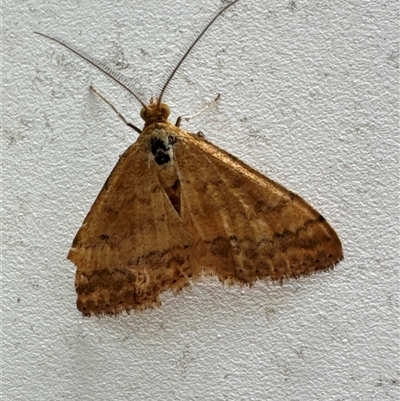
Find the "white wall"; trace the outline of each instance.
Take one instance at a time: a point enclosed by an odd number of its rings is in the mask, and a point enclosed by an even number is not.
[[[66,258],[71,241],[118,157],[136,137],[88,87],[93,83],[133,122],[140,126],[139,105],[105,77],[65,49],[32,33],[34,29],[63,38],[114,66],[118,63],[121,72],[132,79],[146,99],[155,93],[187,45],[221,5],[219,0],[26,1],[15,0],[3,2],[3,117],[2,121],[3,177],[3,358],[3,395],[6,400],[390,400],[398,393],[398,154],[396,150],[398,139],[398,7],[395,1],[302,0],[268,1],[242,0],[220,19],[195,49],[171,85],[165,99],[173,109],[173,116],[194,112],[219,92],[223,96],[218,106],[184,125],[187,130],[204,132],[207,138],[287,187],[314,205],[336,229],[344,244],[345,260],[332,271],[278,285],[259,281],[254,288],[223,287],[216,279],[203,279],[178,296],[164,294],[162,308],[115,317],[83,318],[75,308],[74,267]]]

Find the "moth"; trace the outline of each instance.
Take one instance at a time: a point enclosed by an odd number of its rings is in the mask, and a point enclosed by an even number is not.
[[[341,242],[333,229],[322,216],[300,197],[206,140],[203,135],[189,133],[180,128],[180,118],[174,126],[168,119],[170,112],[168,105],[162,102],[164,91],[188,54],[216,19],[227,9],[235,4],[236,0],[221,9],[190,46],[167,80],[158,97],[146,104],[129,87],[119,74],[59,39],[40,34],[63,45],[95,66],[132,93],[142,106],[140,115],[144,121],[143,130],[126,123],[140,133],[136,141],[123,153],[91,208],[73,242],[68,257],[77,267],[76,276],[77,307],[84,315],[111,314],[161,305],[159,294],[169,289],[177,292],[201,275],[216,275],[222,283],[252,285],[256,280],[268,278],[281,281],[332,267],[343,258]]]

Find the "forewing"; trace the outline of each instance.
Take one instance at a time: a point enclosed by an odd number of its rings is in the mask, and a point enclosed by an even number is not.
[[[138,141],[126,150],[120,158],[83,223],[74,240],[68,258],[77,265],[76,288],[78,296],[77,306],[84,314],[117,313],[122,310],[141,309],[159,303],[158,294],[167,289],[179,289],[188,283],[187,272],[188,265],[185,250],[191,243],[190,236],[159,182],[156,170],[150,166],[148,150]]]
[[[268,277],[280,280],[289,277],[294,277],[331,267],[342,259],[342,247],[337,235],[325,219],[306,202],[298,196],[246,165],[238,159],[198,136],[185,134],[177,145],[175,151],[182,191],[182,217],[190,228],[195,239],[192,249],[191,260],[201,264],[202,268],[211,274],[217,274],[222,281],[252,283],[258,278]]]

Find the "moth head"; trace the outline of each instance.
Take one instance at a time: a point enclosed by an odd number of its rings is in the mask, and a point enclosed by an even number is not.
[[[141,118],[145,121],[146,125],[156,122],[166,122],[170,114],[170,109],[168,105],[151,99],[150,103],[142,108],[140,114]]]
[[[80,51],[73,46],[60,39],[37,32],[35,33],[54,41],[65,47],[97,68],[120,85],[135,97],[138,102],[143,106],[140,113],[141,117],[145,122],[145,126],[148,126],[154,123],[161,122],[168,122],[167,120],[170,113],[170,109],[168,105],[162,102],[163,97],[166,90],[181,65],[197,43],[218,17],[227,9],[239,1],[240,0],[233,0],[218,11],[214,17],[199,34],[186,51],[170,74],[162,87],[157,99],[152,99],[148,105],[132,90],[122,75],[114,71],[108,66],[92,57],[84,52]],[[113,105],[112,105],[96,90],[91,86],[92,89],[116,111]],[[127,124],[132,128],[133,128],[139,133],[143,132],[132,124]],[[176,126],[180,120],[178,119]]]

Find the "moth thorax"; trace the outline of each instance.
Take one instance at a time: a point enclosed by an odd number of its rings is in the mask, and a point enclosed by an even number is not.
[[[173,160],[173,145],[175,144],[176,140],[174,136],[170,135],[163,129],[157,128],[153,130],[149,139],[149,149],[152,155],[155,162],[160,166],[165,166],[170,164]]]
[[[157,104],[158,102],[150,102],[150,104],[142,108],[140,114],[141,117],[146,123],[161,122],[167,121],[168,117],[170,114],[170,109],[168,105],[164,103]]]

